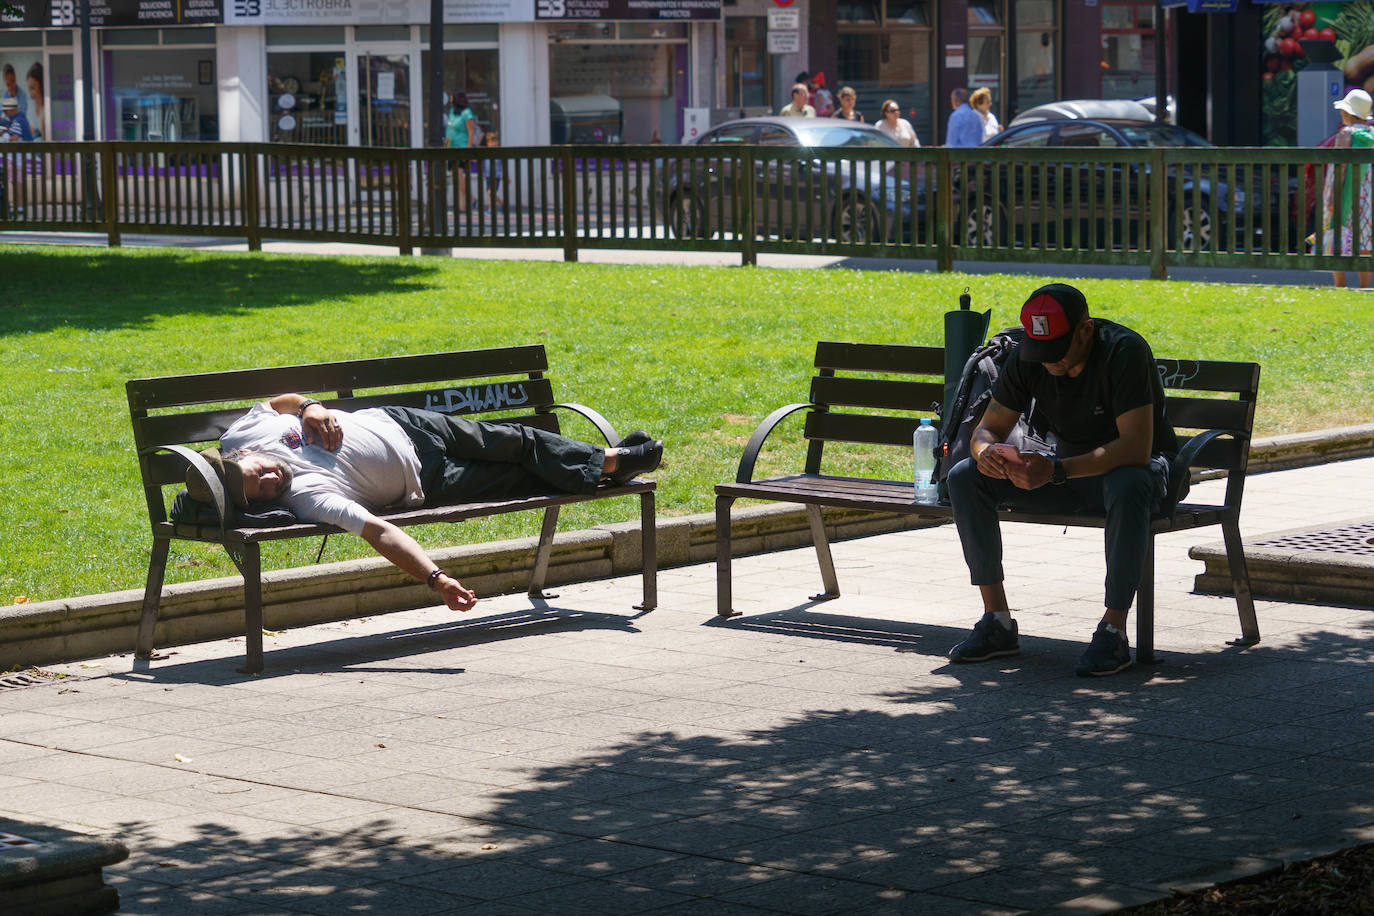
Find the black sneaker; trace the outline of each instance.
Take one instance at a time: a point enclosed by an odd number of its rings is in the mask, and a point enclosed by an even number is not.
[[[652,472],[660,466],[663,456],[663,442],[659,439],[633,446],[618,448],[617,464],[616,469],[609,476],[616,485],[624,485],[640,474]]]
[[[622,448],[626,448],[644,444],[653,441],[653,437],[645,431],[641,430],[637,430],[631,432],[614,444],[613,447]]]
[[[951,649],[947,656],[954,662],[976,662],[1003,656],[1011,656],[1019,654],[1019,635],[1016,621],[1012,620],[1010,630],[1002,625],[992,613],[985,613],[975,625],[971,635]]]
[[[1076,669],[1076,674],[1081,677],[1112,675],[1128,668],[1133,664],[1128,640],[1125,634],[1104,621],[1099,623],[1088,647],[1081,657]]]

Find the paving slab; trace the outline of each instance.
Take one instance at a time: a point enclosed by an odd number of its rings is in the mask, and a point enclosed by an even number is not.
[[[1240,630],[1232,599],[1195,594],[1189,549],[1211,534],[1181,532],[1157,543],[1158,662],[1109,679],[1075,679],[1071,670],[1100,612],[1101,532],[1007,525],[1009,588],[1022,625],[1023,655],[982,665],[950,665],[944,654],[980,613],[950,527],[878,535],[833,545],[843,597],[815,604],[819,573],[808,549],[738,559],[737,620],[713,617],[714,565],[678,568],[660,581],[661,607],[635,618],[621,608],[634,579],[586,583],[533,610],[522,595],[489,599],[463,618],[437,607],[266,636],[274,664],[261,676],[240,675],[241,638],[176,649],[148,668],[120,655],[50,667],[63,678],[0,693],[0,815],[121,841],[131,857],[105,871],[126,913],[721,913],[941,913],[1104,912],[1217,877],[1253,872],[1289,858],[1374,840],[1374,730],[1369,608],[1259,600],[1262,643],[1246,650],[1225,645]],[[1246,538],[1349,518],[1348,496],[1374,475],[1374,458],[1252,476],[1241,527]]]

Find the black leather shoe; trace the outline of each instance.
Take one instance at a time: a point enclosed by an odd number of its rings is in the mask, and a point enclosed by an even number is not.
[[[640,474],[651,472],[660,466],[663,455],[663,443],[660,439],[629,447],[618,448],[616,470],[609,475],[612,481],[617,485],[623,485]]]
[[[617,448],[627,448],[648,443],[653,441],[652,435],[643,430],[637,430],[628,434],[615,443],[612,447]]]

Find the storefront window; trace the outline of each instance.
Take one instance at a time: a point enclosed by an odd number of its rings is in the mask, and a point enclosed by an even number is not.
[[[651,44],[612,42],[574,45],[561,40],[562,32],[557,32],[551,50],[551,139],[553,143],[677,143],[680,135],[679,100],[686,98],[687,47],[684,41],[661,41]],[[614,24],[596,24],[595,29],[614,37]],[[686,34],[684,29],[669,34]],[[681,26],[663,27],[676,30]]]
[[[343,48],[329,50],[270,52],[267,56],[268,82],[268,139],[273,142],[283,142],[344,145],[347,141],[348,80]]]
[[[48,136],[52,141],[74,141],[80,137],[76,119],[73,55],[52,53],[49,57],[49,64],[46,90],[47,96]]]
[[[218,140],[218,119],[215,52],[214,48],[133,48],[119,47],[102,51],[105,93],[105,132],[107,139],[147,141]]]
[[[483,132],[499,128],[499,85],[498,50],[449,50],[443,51],[445,90],[450,100],[457,91],[465,92],[471,108]],[[425,49],[422,53],[422,72],[428,76],[432,52]],[[428,137],[428,119],[429,109],[427,104],[423,113],[425,129],[424,137]]]
[[[1154,4],[1113,2],[1109,0],[1102,5],[1102,96],[1109,99],[1136,98],[1153,95],[1155,91],[1155,51]]]
[[[4,48],[0,53],[0,97],[15,98],[18,102],[32,133],[32,140],[47,140],[46,123],[48,94],[46,86],[50,81],[45,75],[42,51]],[[30,32],[26,37],[41,42],[41,36]]]
[[[971,0],[968,6],[968,26],[967,84],[969,89],[986,88],[992,92],[993,113],[1006,123],[1003,78],[1005,29],[1003,19],[1003,7],[1000,0]]]
[[[1045,0],[1030,0],[1017,3],[1017,110],[1025,110],[1031,107],[1053,101],[1057,98],[1056,77],[1057,37],[1053,5]]]
[[[766,50],[766,17],[727,17],[726,22],[726,56],[728,68],[726,91],[726,103],[728,107],[760,107],[768,105],[769,91]]]
[[[902,111],[902,117],[910,121],[923,145],[934,142],[932,94],[933,36],[930,26],[930,4],[924,0],[884,0],[881,6],[873,5],[873,17],[883,16],[881,20],[864,24],[854,19],[852,25],[840,24],[837,76],[828,86],[834,92],[844,85],[854,88],[858,97],[856,107],[870,124],[881,119],[881,103],[888,98],[896,100]]]

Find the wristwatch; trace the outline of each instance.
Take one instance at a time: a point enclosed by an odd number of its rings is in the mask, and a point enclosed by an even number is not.
[[[1062,461],[1057,457],[1053,457],[1053,469],[1050,481],[1051,485],[1063,485],[1068,480]]]

